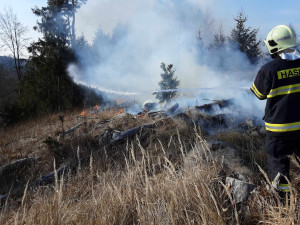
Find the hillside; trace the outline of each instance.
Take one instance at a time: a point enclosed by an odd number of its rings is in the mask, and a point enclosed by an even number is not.
[[[256,122],[256,118],[248,114],[219,113],[221,109],[230,107],[231,100],[223,100],[182,110],[175,105],[167,110],[144,112],[133,115],[128,113],[122,108],[102,109],[97,107],[85,110],[53,115],[19,124],[0,132],[1,160],[0,158],[1,176],[0,196],[1,200],[0,223],[5,224],[187,224],[300,224],[300,211],[297,205],[300,189],[299,172],[300,166],[292,159],[292,191],[289,202],[285,202],[271,187],[264,171],[266,167],[264,147],[265,130]],[[247,193],[228,183],[229,178],[247,185],[251,183],[255,188],[251,193]],[[240,194],[247,194],[246,198],[241,198]]]
[[[0,69],[3,70],[9,71],[11,72],[7,75],[13,76],[16,76],[15,71],[14,58],[7,56],[0,56]],[[25,66],[27,59],[23,58],[21,58],[22,67],[23,66]]]
[[[0,112],[1,112],[3,105],[7,104],[7,102],[12,102],[16,99],[17,95],[15,90],[16,90],[18,79],[17,81],[17,76],[15,71],[13,58],[5,56],[0,56]],[[1,125],[1,120],[0,122],[0,127]]]

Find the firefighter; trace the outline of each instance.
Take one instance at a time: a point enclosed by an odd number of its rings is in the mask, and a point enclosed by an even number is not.
[[[267,133],[265,146],[267,154],[268,172],[269,177],[273,182],[275,178],[279,178],[279,183],[277,186],[280,192],[289,192],[290,188],[288,182],[285,178],[290,178],[289,173],[290,162],[289,155],[295,154],[299,156],[300,150],[300,52],[296,43],[296,36],[295,32],[291,27],[284,25],[279,25],[271,30],[264,41],[273,60],[262,66],[258,72],[254,82],[251,87],[251,91],[261,100],[267,99],[266,103],[264,120]]]

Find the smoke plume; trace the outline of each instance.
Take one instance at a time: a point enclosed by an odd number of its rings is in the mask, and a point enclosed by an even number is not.
[[[97,87],[100,91],[123,95],[134,95],[136,100],[154,99],[152,92],[158,89],[158,83],[161,79],[160,75],[161,71],[160,66],[161,62],[174,65],[177,78],[181,81],[180,86],[182,92],[180,101],[190,105],[204,98],[213,99],[230,98],[235,97],[242,107],[246,110],[251,106],[253,111],[262,116],[263,104],[257,104],[258,102],[253,96],[249,94],[248,90],[259,68],[250,64],[246,56],[233,45],[228,45],[218,49],[208,47],[213,40],[221,21],[214,21],[209,11],[209,6],[215,1],[177,0],[130,0],[126,1],[120,0],[89,0],[77,14],[78,27],[89,40],[91,46],[88,51],[79,47],[77,52],[81,65],[70,65],[69,70],[70,75],[77,82],[87,85]],[[200,29],[201,40],[197,38]]]

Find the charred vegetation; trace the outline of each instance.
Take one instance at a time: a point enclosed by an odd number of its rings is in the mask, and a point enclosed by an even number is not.
[[[186,210],[185,206],[201,214],[182,214],[174,208],[167,218],[171,221],[177,213],[179,223],[186,221],[188,216],[199,222],[209,219],[215,223],[230,224],[240,222],[258,221],[262,216],[252,204],[256,201],[261,205],[265,201],[277,201],[275,195],[268,191],[265,179],[258,166],[265,168],[265,154],[263,148],[264,130],[255,123],[255,119],[248,118],[233,120],[233,116],[216,114],[211,110],[215,108],[219,114],[219,107],[230,107],[230,104],[226,106],[226,100],[184,110],[178,109],[169,114],[161,112],[156,114],[144,112],[134,115],[124,112],[116,115],[119,110],[93,112],[93,109],[87,110],[84,116],[78,117],[80,112],[65,116],[59,115],[46,118],[35,127],[32,123],[25,123],[23,127],[12,128],[1,141],[2,154],[1,181],[1,198],[3,210],[11,209],[10,213],[1,214],[3,220],[20,207],[25,207],[23,202],[36,209],[40,204],[49,207],[43,199],[39,204],[30,202],[45,196],[51,202],[56,193],[62,193],[61,204],[72,208],[85,202],[93,201],[92,198],[99,198],[98,206],[89,212],[95,212],[101,201],[110,202],[114,215],[101,208],[110,221],[118,220],[117,214],[126,211],[125,224],[140,220],[150,221],[154,220],[148,213],[154,213],[159,221],[164,223],[159,211],[151,207],[141,213],[139,204],[161,201],[160,210],[166,210],[169,204],[174,204],[182,210]],[[198,204],[204,204],[216,213],[202,214]],[[13,140],[8,136],[12,132],[19,132],[20,140]],[[19,145],[23,151],[21,156],[11,151]],[[119,195],[119,200],[112,198],[108,199],[106,193]],[[28,125],[32,133],[31,138],[26,140],[24,135],[28,135]],[[135,197],[127,196],[131,191],[136,192]],[[89,213],[90,219],[95,222],[96,217]],[[121,208],[129,203],[133,208]],[[93,186],[98,187],[103,193],[96,191]],[[219,207],[228,209],[222,212]],[[283,211],[285,206],[279,205]],[[31,146],[27,150],[24,146]],[[59,192],[53,191],[50,186]],[[36,219],[30,218],[37,223]],[[79,209],[86,212],[84,208]]]

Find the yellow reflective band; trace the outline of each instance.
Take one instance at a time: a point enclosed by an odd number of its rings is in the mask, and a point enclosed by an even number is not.
[[[267,98],[266,97],[266,95],[261,94],[257,89],[254,83],[253,83],[251,87],[251,89],[259,99]]]
[[[290,192],[290,188],[288,184],[279,184],[279,190],[282,192]]]
[[[251,88],[253,89],[251,90],[255,90],[254,91],[259,98],[262,98],[266,96],[262,94],[261,94],[256,87],[254,83],[253,83]]]
[[[286,132],[300,130],[300,122],[291,123],[283,124],[273,124],[265,122],[266,130],[274,132]]]
[[[278,127],[284,127],[289,126],[300,125],[300,122],[289,123],[283,124],[274,124],[265,122],[265,123],[267,126]]]
[[[268,128],[266,126],[266,130],[274,132],[285,132],[296,131],[300,130],[300,128],[285,129],[279,129],[281,130],[277,129]]]
[[[289,85],[280,87],[275,89],[271,89],[269,95],[268,93],[267,98],[271,98],[279,95],[284,95],[293,93],[300,92],[300,84],[296,84],[292,85]]]
[[[251,86],[251,89],[258,98],[261,99],[262,97],[261,98],[258,92],[257,94],[257,91],[253,88],[255,87]]]

